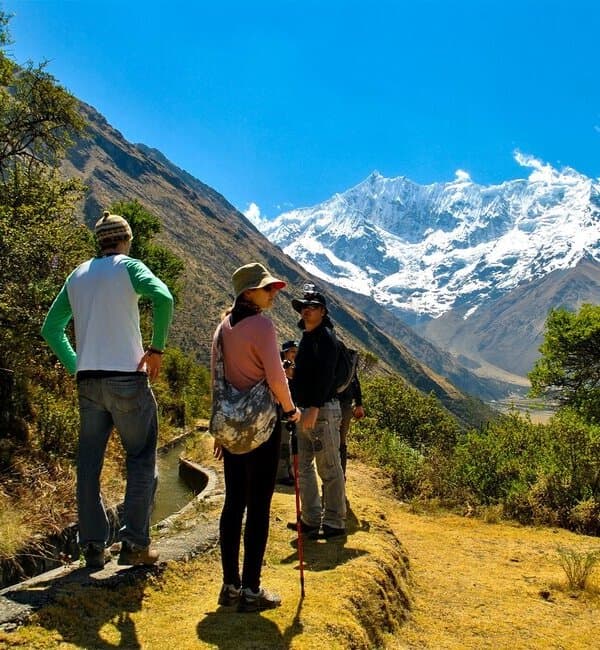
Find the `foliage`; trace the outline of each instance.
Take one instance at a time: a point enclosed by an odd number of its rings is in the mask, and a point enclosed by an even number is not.
[[[542,395],[556,400],[563,405],[568,405],[577,409],[588,419],[593,422],[600,422],[600,307],[584,303],[577,314],[570,312],[563,308],[555,309],[550,312],[546,321],[543,343],[540,348],[541,357],[536,363],[529,376],[532,385],[531,396]]]
[[[210,410],[210,373],[206,368],[198,365],[192,355],[187,355],[177,348],[167,348],[164,355],[159,380],[155,383],[154,388],[161,412],[172,425],[179,427],[189,426],[195,418],[208,417]]]
[[[531,484],[535,479],[535,466],[533,457],[539,448],[539,438],[540,426],[532,425],[530,421],[513,412],[499,417],[479,431],[473,430],[467,433],[465,437],[455,448],[455,458],[459,480],[477,499],[479,503],[488,504],[495,503],[506,498],[516,486],[522,483]]]
[[[563,409],[546,425],[536,425],[515,413],[503,416],[480,431],[472,431],[456,446],[454,462],[459,483],[481,504],[503,504],[505,514],[525,523],[554,524],[593,533],[595,507],[600,498],[600,428],[585,422],[576,412]]]
[[[357,370],[361,379],[372,375],[376,372],[379,361],[378,357],[373,353],[365,349],[359,349],[358,367]]]
[[[584,524],[582,503],[592,499],[600,502],[600,425],[589,425],[578,413],[568,409],[562,409],[544,429],[545,439],[537,482],[532,488],[539,503],[552,510],[556,515],[560,525],[570,527],[580,527]]]
[[[575,590],[585,590],[591,574],[600,559],[600,550],[592,551],[580,551],[558,546],[557,550],[560,564],[566,574],[569,588]]]
[[[41,388],[36,386],[33,393],[33,401],[35,405],[35,416],[31,426],[34,433],[34,439],[37,449],[45,457],[56,459],[62,458],[73,461],[76,454],[79,429],[79,415],[75,392],[62,396],[50,393]]]
[[[60,178],[58,167],[61,158],[75,135],[81,133],[84,123],[77,109],[77,100],[57,84],[51,75],[45,72],[44,65],[19,67],[10,60],[2,49],[0,59],[0,260],[0,366],[12,369],[17,379],[13,403],[16,415],[31,416],[31,405],[28,398],[30,382],[42,384],[51,390],[60,388],[59,374],[48,362],[51,354],[41,342],[39,331],[46,312],[69,270],[92,251],[90,233],[78,224],[75,215],[75,206],[82,196],[83,188],[77,180]],[[10,41],[7,30],[8,17],[0,11],[0,44],[2,48]]]
[[[432,446],[452,448],[459,432],[458,424],[442,406],[434,395],[425,395],[419,391],[406,385],[400,377],[391,378],[377,377],[367,381],[363,386],[363,401],[366,412],[376,419],[378,427],[391,432],[413,449],[420,451]]]
[[[600,534],[600,426],[588,423],[576,410],[564,408],[546,425],[535,424],[515,411],[495,418],[479,429],[461,433],[457,424],[433,398],[405,386],[401,380],[379,377],[363,382],[363,399],[368,417],[354,424],[349,440],[352,452],[384,468],[390,474],[401,497],[423,500],[430,499],[487,511],[492,507],[496,513],[527,523],[558,525],[589,534]]]
[[[424,461],[423,455],[411,447],[394,432],[379,426],[376,418],[366,417],[355,425],[351,441],[351,448],[353,452],[366,460],[384,468],[391,478],[398,495],[404,498],[409,498],[418,494],[419,472],[423,465]]]
[[[350,441],[352,451],[384,468],[391,476],[398,493],[404,497],[411,497],[426,492],[430,495],[442,489],[434,475],[440,469],[453,446],[459,431],[458,424],[444,409],[433,395],[424,395],[417,390],[409,387],[398,377],[389,378],[376,377],[363,382],[363,402],[368,417],[354,424]],[[436,472],[429,471],[435,466]],[[445,473],[450,470],[445,466]]]
[[[54,77],[45,71],[45,63],[35,66],[30,62],[24,67],[17,66],[6,57],[3,50],[0,54],[0,172],[3,176],[10,167],[21,166],[24,173],[39,166],[57,167],[64,156],[67,149],[73,142],[72,135],[83,130],[84,121],[77,109],[77,100],[55,82]],[[2,14],[2,29],[6,30],[6,17]]]

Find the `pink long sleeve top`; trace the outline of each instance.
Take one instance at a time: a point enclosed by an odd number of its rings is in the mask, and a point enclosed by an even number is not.
[[[261,313],[241,319],[233,328],[228,315],[221,323],[225,377],[229,383],[239,390],[247,390],[260,381],[265,378],[276,399],[281,405],[284,411],[292,411],[294,405],[280,357],[274,323]],[[218,327],[212,341],[211,366],[214,370],[217,340],[219,328]]]

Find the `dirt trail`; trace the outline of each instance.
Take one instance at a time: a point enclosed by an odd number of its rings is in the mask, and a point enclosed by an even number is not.
[[[410,618],[390,644],[389,648],[462,648],[585,649],[600,648],[600,567],[596,569],[586,593],[572,593],[566,587],[566,575],[560,565],[557,550],[559,546],[582,551],[600,548],[600,539],[583,536],[557,529],[523,527],[509,523],[489,524],[477,519],[446,514],[411,514],[409,509],[386,499],[387,522],[401,541],[410,560],[414,601]]]
[[[600,649],[600,568],[596,571],[591,588],[581,594],[570,594],[565,588],[566,578],[555,549],[559,546],[582,550],[599,549],[600,540],[559,530],[528,528],[505,523],[488,524],[476,519],[445,514],[414,514],[390,495],[386,480],[375,470],[354,462],[349,467],[348,493],[353,520],[346,543],[306,543],[306,600],[299,601],[296,541],[285,525],[294,515],[293,492],[288,489],[275,493],[269,544],[264,572],[265,584],[283,594],[283,607],[258,615],[239,615],[215,604],[221,580],[218,552],[208,552],[187,563],[173,562],[159,581],[150,576],[145,582],[113,591],[100,588],[83,588],[63,594],[53,606],[41,610],[28,626],[9,633],[0,632],[0,647],[39,648],[215,648],[237,650],[248,648],[302,650],[330,648],[443,649]]]

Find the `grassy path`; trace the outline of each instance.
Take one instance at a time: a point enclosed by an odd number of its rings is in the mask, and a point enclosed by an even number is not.
[[[220,584],[220,564],[217,550],[188,563],[172,563],[161,577],[149,577],[145,583],[111,591],[90,587],[63,594],[57,603],[40,611],[29,625],[14,632],[0,632],[0,647],[37,648],[141,648],[150,650],[200,648],[255,649],[406,648],[584,649],[599,648],[600,575],[592,583],[592,588],[582,594],[570,594],[564,588],[565,575],[558,562],[555,547],[598,549],[600,540],[548,529],[534,529],[502,524],[493,525],[448,514],[413,514],[389,495],[384,480],[367,467],[353,463],[349,478],[350,517],[347,543],[311,542],[306,544],[306,599],[300,601],[296,549],[293,535],[284,525],[295,516],[292,491],[275,493],[271,533],[263,577],[265,585],[282,593],[283,607],[258,615],[241,615],[215,604]]]
[[[393,648],[472,649],[541,649],[589,650],[600,647],[600,572],[598,568],[586,592],[572,593],[566,587],[566,576],[558,561],[557,545],[579,550],[600,548],[600,539],[579,536],[562,530],[538,529],[505,524],[487,524],[478,520],[449,515],[419,516],[392,508],[389,522],[402,541],[411,562],[413,609],[411,619],[398,633]]]

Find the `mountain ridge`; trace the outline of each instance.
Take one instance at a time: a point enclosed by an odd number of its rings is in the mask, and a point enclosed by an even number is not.
[[[204,364],[208,363],[212,334],[224,311],[233,300],[230,278],[234,269],[251,260],[261,261],[288,283],[271,314],[282,339],[298,337],[297,314],[291,309],[290,300],[301,292],[300,287],[306,282],[316,282],[315,278],[268,240],[220,194],[171,163],[161,153],[146,146],[131,144],[92,107],[82,104],[81,109],[88,123],[87,134],[75,143],[63,168],[65,174],[80,177],[89,189],[82,207],[85,223],[92,225],[102,210],[117,200],[137,200],[162,220],[164,230],[159,237],[185,262],[185,286],[181,302],[176,308],[171,341],[197,357]],[[446,407],[466,423],[479,421],[491,415],[485,406],[459,390],[446,379],[414,358],[402,343],[389,336],[374,323],[348,305],[332,290],[327,297],[333,320],[346,342],[354,347],[367,349],[377,356],[383,369],[398,372],[411,384],[427,392],[434,392]]]
[[[487,186],[476,184],[462,171],[453,182],[420,185],[403,176],[387,179],[376,171],[356,186],[317,205],[285,212],[271,221],[254,220],[259,230],[322,281],[372,298],[439,346],[444,347],[442,326],[454,328],[456,348],[476,365],[480,362],[489,362],[505,371],[524,376],[529,369],[513,355],[499,360],[492,347],[480,338],[481,350],[469,345],[474,325],[468,325],[476,312],[494,304],[528,283],[537,283],[553,272],[575,268],[582,261],[589,260],[600,269],[600,179],[591,179],[571,168],[555,169],[529,156],[516,154],[518,162],[532,170],[528,179],[518,179]],[[541,327],[536,323],[534,338],[530,338],[530,348],[522,359],[532,363],[541,340]],[[535,306],[545,314],[554,303],[551,292],[546,289],[547,302]],[[508,326],[503,333],[509,347],[513,338]],[[589,301],[596,299],[595,291],[590,290]],[[566,307],[577,307],[577,303],[567,303]]]
[[[598,258],[600,234],[600,183],[568,169],[561,172],[547,170],[546,177],[534,172],[527,181],[519,179],[492,186],[478,185],[463,178],[447,183],[420,185],[404,177],[388,179],[375,172],[354,187],[315,206],[285,212],[269,222],[259,221],[256,226],[271,240],[296,259],[315,268],[322,279],[365,293],[371,293],[384,304],[435,318],[454,306],[476,306],[481,291],[473,292],[473,283],[497,294],[555,269],[573,266],[587,252]],[[330,275],[322,255],[328,253],[329,271],[337,270],[337,275]],[[497,267],[489,279],[481,277],[485,270]],[[351,277],[344,273],[353,264]],[[475,282],[469,274],[478,271]],[[401,300],[411,292],[410,300]]]

